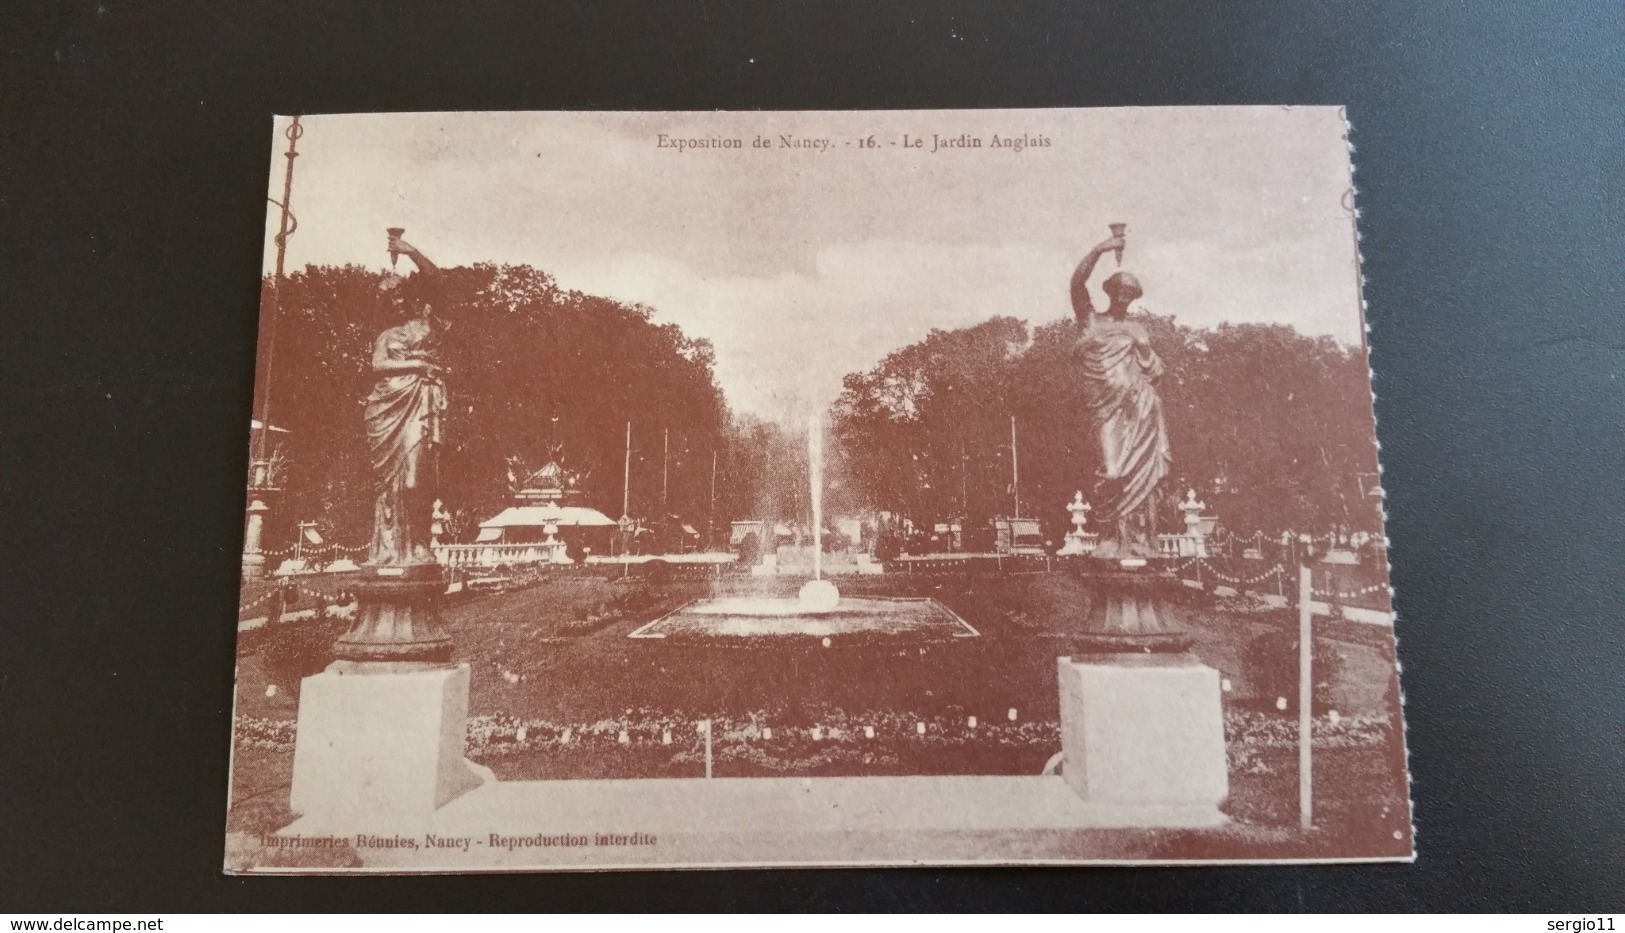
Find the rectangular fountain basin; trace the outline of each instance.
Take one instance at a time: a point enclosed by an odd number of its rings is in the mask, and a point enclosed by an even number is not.
[[[979,632],[942,604],[931,598],[842,597],[836,609],[825,612],[805,612],[795,598],[725,597],[694,601],[630,633],[631,638],[699,637],[703,638],[830,637],[858,635],[878,635],[923,636],[929,638],[978,638]]]

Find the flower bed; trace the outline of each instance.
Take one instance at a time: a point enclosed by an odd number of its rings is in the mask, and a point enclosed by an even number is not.
[[[895,754],[895,746],[935,751],[977,749],[985,755],[1025,751],[1042,752],[1045,759],[1060,748],[1059,724],[1054,721],[978,721],[972,726],[968,716],[925,716],[896,712],[851,713],[827,708],[803,724],[789,724],[765,709],[747,715],[711,718],[713,760],[755,761],[769,771],[791,773],[824,770],[818,766],[842,758],[844,751],[883,748]],[[525,753],[546,752],[578,757],[638,748],[667,750],[673,762],[703,761],[703,717],[670,714],[650,709],[631,709],[622,716],[589,722],[568,723],[503,715],[480,716],[469,720],[467,754],[471,759],[487,761]],[[1232,708],[1223,719],[1232,771],[1267,774],[1266,754],[1298,747],[1297,719]],[[1372,715],[1346,717],[1327,715],[1312,720],[1312,735],[1316,750],[1381,748],[1393,740],[1390,718]],[[292,751],[296,734],[296,722],[238,716],[234,735],[240,749]]]

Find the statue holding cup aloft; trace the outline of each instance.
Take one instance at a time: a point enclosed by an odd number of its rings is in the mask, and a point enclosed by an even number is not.
[[[1105,311],[1098,313],[1089,290],[1089,279],[1102,255],[1113,252],[1120,262],[1125,243],[1123,224],[1113,224],[1113,235],[1095,246],[1078,265],[1071,280],[1071,297],[1080,333],[1073,352],[1083,389],[1086,427],[1099,455],[1099,470],[1091,500],[1102,531],[1095,558],[1146,558],[1158,556],[1152,508],[1156,487],[1170,472],[1171,454],[1161,400],[1155,386],[1164,369],[1143,325],[1128,319],[1131,306],[1144,292],[1136,276],[1119,268],[1100,285],[1108,301]]]
[[[389,231],[388,250],[391,256],[407,255],[419,269],[410,279],[389,273],[380,284],[380,296],[394,321],[374,340],[371,367],[377,381],[365,404],[364,420],[375,494],[374,529],[368,562],[379,568],[433,563],[431,524],[438,487],[440,451],[443,444],[442,423],[447,401],[444,369],[440,361],[440,326],[435,317],[434,263],[399,236],[405,231],[394,227]]]

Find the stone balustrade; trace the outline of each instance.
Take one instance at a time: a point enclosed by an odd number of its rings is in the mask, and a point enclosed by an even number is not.
[[[1205,536],[1201,535],[1169,534],[1159,534],[1156,539],[1160,556],[1171,558],[1209,557]],[[1099,535],[1095,533],[1076,533],[1067,535],[1068,548],[1062,551],[1060,555],[1093,553],[1099,542]]]
[[[432,549],[438,563],[448,568],[481,568],[555,562],[555,553],[561,545],[539,542],[527,543],[496,543],[440,545]]]
[[[1163,557],[1184,558],[1208,557],[1206,536],[1198,534],[1158,534],[1157,539],[1159,552]]]

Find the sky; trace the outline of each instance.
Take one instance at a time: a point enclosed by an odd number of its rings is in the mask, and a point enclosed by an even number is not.
[[[387,269],[385,228],[405,227],[405,238],[439,264],[526,263],[552,274],[563,287],[649,305],[656,319],[713,342],[718,382],[734,410],[781,420],[820,410],[837,396],[844,374],[871,368],[888,353],[942,330],[1009,314],[1035,325],[1071,315],[1067,289],[1074,266],[1116,221],[1129,225],[1122,267],[1141,278],[1144,308],[1199,328],[1230,322],[1287,323],[1302,332],[1359,344],[1361,321],[1345,124],[1338,108],[1247,107],[989,111],[403,114],[303,116],[291,203],[300,225],[287,244],[286,268],[351,263]],[[287,146],[280,117],[274,135],[270,195],[280,201]],[[740,149],[661,146],[665,140],[739,139]],[[277,209],[268,205],[265,268],[273,269]],[[1019,150],[990,146],[994,137],[1048,140]],[[982,148],[937,147],[932,137],[979,139]],[[786,146],[786,141],[828,140],[827,149]],[[1093,278],[1096,284],[1118,266],[1108,255]]]

